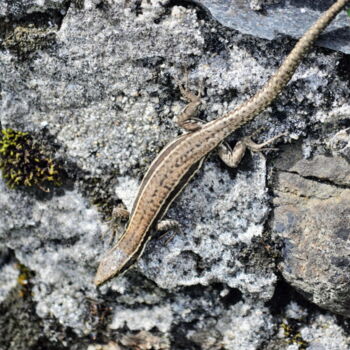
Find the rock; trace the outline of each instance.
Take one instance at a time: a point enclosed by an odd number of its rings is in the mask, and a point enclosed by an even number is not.
[[[28,283],[30,289],[24,306],[42,326],[34,329],[35,339],[45,337],[45,348],[65,347],[84,350],[89,345],[99,348],[123,349],[134,344],[156,348],[256,350],[273,341],[281,319],[266,305],[272,301],[284,316],[285,308],[278,300],[280,295],[275,269],[275,252],[272,241],[264,231],[270,212],[266,183],[267,163],[262,155],[248,153],[238,169],[228,169],[213,155],[209,156],[203,168],[174,203],[167,216],[180,222],[183,234],[152,239],[134,268],[97,290],[92,282],[101,254],[108,248],[111,238],[106,232],[113,205],[121,202],[130,207],[138,184],[155,155],[171,140],[181,133],[173,120],[184,106],[175,80],[183,78],[183,66],[189,70],[189,87],[194,91],[202,79],[205,86],[204,104],[198,116],[209,122],[235,107],[255,93],[279,65],[289,50],[286,39],[271,42],[254,38],[226,28],[197,12],[197,7],[183,7],[167,1],[86,0],[83,7],[81,1],[57,2],[29,0],[15,3],[42,5],[33,16],[25,6],[18,8],[28,12],[6,12],[6,29],[0,52],[0,126],[29,132],[65,168],[67,180],[62,186],[47,194],[31,189],[9,189],[0,181],[0,245],[11,257],[2,261],[1,270],[14,261],[26,266],[33,274]],[[331,115],[333,121],[346,120],[345,107],[349,105],[349,82],[338,74],[339,54],[320,49],[308,56],[278,100],[257,119],[229,138],[230,143],[264,126],[266,130],[254,138],[258,143],[288,129],[296,140],[307,131],[311,133]],[[5,274],[6,283],[0,285],[6,308],[4,323],[18,315],[7,287],[17,283],[17,271],[13,269]],[[25,348],[29,333],[16,332],[15,348]],[[6,327],[0,337],[4,350],[11,344],[11,332]],[[305,142],[311,152],[317,141]],[[309,316],[316,312],[311,308],[306,308]]]
[[[265,347],[266,350],[298,350],[302,348],[317,350],[344,350],[348,348],[350,338],[348,334],[337,322],[337,317],[332,315],[316,313],[309,319],[307,309],[293,302],[287,305],[283,313],[284,317],[279,327],[277,337]]]
[[[300,160],[287,170],[298,174],[303,177],[307,177],[316,179],[322,181],[329,181],[337,185],[346,186],[350,184],[350,166],[348,161],[342,157],[336,156],[332,157],[328,157],[321,155],[317,155],[311,160]]]
[[[2,249],[0,252],[0,282],[1,286],[0,293],[0,303],[4,301],[7,297],[12,289],[14,289],[17,285],[18,281],[19,271],[17,267],[16,269],[15,261],[6,261],[10,259],[6,257],[9,256],[8,249]],[[4,257],[4,259],[1,258]]]
[[[346,158],[348,162],[349,160],[350,162],[350,128],[348,128],[340,131],[335,134],[330,140],[329,145],[332,150],[335,154],[339,154]]]
[[[65,0],[2,0],[0,6],[0,17],[12,17],[19,18],[22,16],[39,12],[43,13],[47,11],[61,9],[62,11],[66,8]]]
[[[191,334],[191,339],[205,350],[220,349],[215,338],[221,339],[221,347],[228,349],[242,350],[247,349],[257,349],[261,343],[261,334],[272,334],[274,330],[270,318],[269,312],[265,309],[250,307],[246,304],[240,302],[224,311],[218,323],[212,322],[210,329],[195,329]],[[236,315],[245,315],[244,320]],[[238,333],[240,337],[236,337]],[[257,332],[259,335],[255,336]]]
[[[276,183],[274,204],[273,227],[274,233],[282,237],[285,245],[283,252],[281,266],[284,278],[310,300],[319,306],[340,314],[350,317],[350,279],[349,275],[350,263],[350,189],[342,187],[350,185],[350,164],[341,157],[327,157],[323,155],[318,155],[311,159],[293,160],[292,152],[287,152],[288,161],[284,161],[283,156],[277,163],[280,169],[276,177]]]
[[[311,320],[310,324],[301,328],[300,331],[302,337],[309,345],[308,349],[313,350],[342,350],[348,349],[349,345],[349,337],[344,330],[335,322],[335,317],[330,315],[318,315]],[[338,339],[335,341],[333,340]]]
[[[305,28],[311,26],[318,17],[320,13],[330,6],[331,2],[324,0],[315,2],[310,0],[301,2],[291,1],[282,2],[277,0],[267,0],[265,5],[260,0],[242,1],[233,1],[228,4],[226,0],[197,0],[196,2],[208,10],[215,19],[225,26],[233,28],[243,33],[271,40],[275,39],[281,34],[290,36],[294,38],[300,38],[305,31]],[[350,54],[350,45],[347,39],[350,32],[348,25],[348,19],[346,13],[341,13],[336,21],[332,23],[318,41],[318,45],[340,51]]]
[[[30,196],[7,189],[1,180],[1,205],[0,244],[14,251],[18,261],[37,274],[33,279],[33,299],[37,302],[36,311],[40,317],[45,317],[50,314],[75,327],[85,330],[86,325],[82,317],[84,306],[78,304],[76,300],[86,295],[95,296],[95,291],[92,284],[95,262],[99,254],[97,250],[89,248],[99,240],[103,226],[94,207],[89,208],[85,199],[75,191],[69,191],[64,195],[58,195],[46,201],[35,200]],[[78,285],[86,291],[82,294]],[[76,287],[72,288],[69,283],[74,283]],[[4,269],[9,270],[6,264]],[[8,213],[12,213],[10,219]]]

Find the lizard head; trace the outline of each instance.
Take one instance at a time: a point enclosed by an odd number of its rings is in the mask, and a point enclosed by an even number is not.
[[[95,278],[94,282],[96,286],[98,286],[104,283],[118,274],[119,274],[124,270],[130,259],[130,255],[126,254],[120,247],[114,247],[109,251],[105,254],[100,262]]]

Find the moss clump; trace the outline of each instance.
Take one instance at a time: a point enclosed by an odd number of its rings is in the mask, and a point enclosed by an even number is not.
[[[30,281],[34,275],[34,273],[28,269],[25,265],[19,264],[17,265],[18,269],[20,273],[19,274],[17,279],[18,285],[18,289],[19,295],[20,297],[24,297],[31,294],[31,286],[32,288]]]
[[[13,31],[9,32],[5,38],[4,42],[4,46],[19,57],[24,58],[33,53],[39,50],[44,49],[50,46],[55,40],[55,33],[49,28],[37,28],[33,23],[28,25],[19,25],[14,28]]]
[[[51,158],[44,154],[40,147],[35,144],[32,137],[28,133],[9,129],[2,129],[0,137],[0,168],[5,179],[9,187],[13,188],[19,186],[25,186],[30,187],[35,186],[44,191],[48,192],[47,186],[52,185],[57,186],[61,184],[60,176],[60,172],[58,167]]]
[[[293,344],[298,346],[298,350],[305,350],[307,349],[309,344],[303,339],[301,334],[295,329],[297,328],[292,326],[287,323],[283,322],[281,325],[282,330],[283,329],[287,344]]]

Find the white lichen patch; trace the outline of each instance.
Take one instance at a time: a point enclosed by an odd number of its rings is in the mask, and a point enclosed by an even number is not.
[[[156,306],[152,307],[146,307],[134,309],[132,310],[118,307],[114,310],[114,314],[112,322],[108,327],[112,329],[117,329],[122,328],[126,325],[131,330],[150,330],[155,327],[162,332],[166,332],[170,330],[170,327],[173,320],[173,315],[171,310],[169,306]]]

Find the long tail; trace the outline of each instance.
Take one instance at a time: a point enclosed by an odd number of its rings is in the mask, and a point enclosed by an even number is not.
[[[297,43],[296,45],[284,61],[278,70],[258,92],[253,97],[222,117],[221,118],[226,125],[232,125],[232,129],[234,130],[244,124],[251,120],[271,103],[284,88],[294,73],[300,62],[311,46],[322,32],[350,0],[338,0],[314,23]]]

